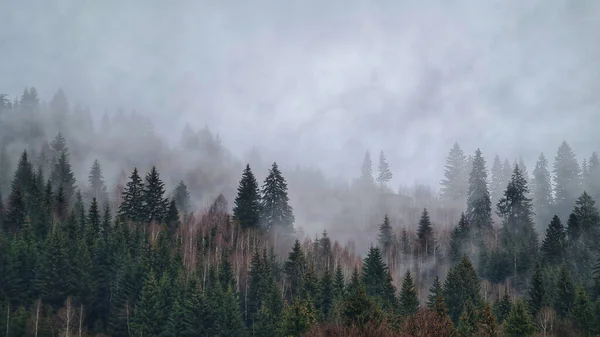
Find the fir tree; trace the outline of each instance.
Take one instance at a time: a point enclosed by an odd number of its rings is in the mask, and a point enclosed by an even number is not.
[[[457,323],[466,302],[470,301],[476,306],[483,302],[483,301],[480,291],[480,282],[471,262],[465,254],[460,263],[448,272],[444,285],[443,294],[450,317]]]
[[[250,168],[249,164],[247,164],[238,187],[238,193],[234,202],[233,215],[235,219],[239,221],[241,228],[253,228],[255,229],[259,227],[261,208],[261,199],[258,184]]]
[[[420,253],[424,256],[429,257],[433,255],[435,248],[434,236],[433,229],[427,209],[424,209],[421,216],[417,232],[417,237],[419,248]]]
[[[363,188],[369,188],[373,186],[374,184],[373,172],[372,163],[369,150],[365,154],[361,168],[361,174],[359,180]]]
[[[428,297],[427,306],[428,308],[433,309],[436,303],[436,299],[441,295],[443,299],[443,290],[442,285],[438,277],[436,276],[433,281],[432,285],[429,289],[429,293]]]
[[[473,167],[469,179],[469,185],[467,203],[467,211],[466,213],[468,222],[478,231],[484,230],[488,230],[492,228],[491,208],[491,202],[489,192],[487,186],[487,173],[484,159],[481,151],[478,149],[473,160]]]
[[[383,151],[381,151],[379,157],[378,173],[377,180],[381,187],[385,186],[392,178],[393,176],[392,172],[390,170],[388,162]]]
[[[379,235],[378,242],[379,240],[379,245],[384,254],[388,254],[392,247],[395,240],[393,231],[387,214],[385,214],[383,223],[380,226],[379,231]]]
[[[531,336],[534,334],[535,330],[532,320],[526,308],[525,301],[519,300],[514,303],[511,310],[506,319],[504,331],[507,336],[522,337],[527,336]]]
[[[574,298],[573,305],[569,314],[571,318],[575,325],[576,329],[580,334],[590,336],[593,328],[594,316],[593,312],[588,296],[587,292],[584,287],[578,286],[575,290],[575,294]]]
[[[153,272],[150,272],[146,278],[138,301],[136,305],[134,318],[132,323],[137,335],[141,336],[146,335],[158,336],[164,323],[162,319],[161,319],[164,313],[164,305],[161,300],[161,296],[158,283]]]
[[[484,306],[483,311],[480,318],[478,331],[477,336],[495,337],[500,337],[500,330],[495,316],[493,315],[491,306],[487,301]]]
[[[546,236],[541,247],[541,253],[544,261],[552,265],[557,265],[562,263],[565,255],[566,235],[566,231],[558,216],[555,215],[546,231]]]
[[[327,321],[332,313],[335,297],[335,285],[331,275],[328,269],[326,269],[320,282],[320,289],[319,304],[321,315],[323,321]]]
[[[188,190],[187,185],[181,180],[176,187],[173,193],[173,199],[175,202],[177,209],[181,211],[185,217],[189,213],[190,209],[190,194]]]
[[[175,200],[171,200],[169,203],[168,209],[165,218],[165,222],[167,226],[167,231],[172,238],[175,234],[180,225],[179,216],[179,210],[178,210],[176,205]]]
[[[394,290],[390,291],[392,288],[391,281],[388,277],[388,268],[383,261],[380,248],[371,246],[367,255],[364,260],[362,276],[362,282],[365,286],[367,295],[371,296],[376,298],[378,302],[382,304],[385,309],[392,308],[395,306],[395,297]]]
[[[474,336],[478,329],[479,323],[479,316],[473,304],[469,301],[470,302],[466,302],[463,310],[459,318],[459,322],[457,328],[459,335],[467,337]]]
[[[159,178],[159,173],[154,165],[146,176],[143,191],[143,200],[145,217],[144,221],[151,222],[155,221],[161,223],[165,220],[168,209],[168,199],[163,195],[165,194],[163,181]]]
[[[574,301],[575,293],[574,286],[572,280],[571,275],[566,265],[563,265],[560,269],[556,286],[555,294],[554,307],[557,313],[561,317],[566,317],[570,311]]]
[[[532,190],[533,193],[534,211],[536,219],[536,223],[545,225],[551,220],[552,216],[553,201],[552,190],[552,185],[550,173],[548,170],[548,163],[543,153],[541,153],[537,161],[533,171]]]
[[[99,161],[96,159],[93,163],[90,172],[88,176],[88,180],[91,188],[91,197],[96,199],[100,204],[104,204],[108,199],[107,189],[106,186]]]
[[[580,168],[574,153],[569,145],[564,141],[560,146],[557,153],[554,164],[554,171],[555,199],[556,214],[561,218],[567,218],[572,206],[581,192],[580,183]]]
[[[262,222],[263,227],[268,231],[274,230],[277,228],[281,228],[288,233],[293,231],[294,216],[292,207],[288,204],[289,200],[287,193],[287,184],[280,171],[276,163],[273,163],[262,189],[262,202],[261,206]]]
[[[407,271],[403,280],[402,287],[399,295],[399,299],[400,311],[402,315],[407,316],[414,314],[418,311],[419,307],[419,302],[416,291],[415,287],[410,271]]]
[[[57,191],[60,186],[62,186],[65,199],[69,204],[75,195],[75,186],[76,180],[69,161],[69,155],[67,150],[60,152],[57,162],[51,174],[51,179],[53,183],[54,190]]]
[[[595,247],[596,242],[600,237],[600,214],[595,204],[595,202],[587,192],[583,192],[583,194],[577,199],[573,213],[575,215],[577,224],[578,225],[576,237],[583,236],[584,240],[588,247]]]
[[[100,212],[98,206],[97,200],[94,198],[92,202],[88,211],[86,237],[87,235],[87,245],[92,246],[95,240],[100,237],[101,229],[101,221]]]
[[[458,143],[455,143],[448,156],[446,162],[444,174],[444,178],[441,183],[440,196],[444,203],[449,207],[459,207],[465,204],[468,191],[468,176],[469,168],[466,156],[460,147]]]
[[[4,220],[4,231],[10,233],[16,233],[20,231],[26,223],[27,215],[26,207],[25,202],[25,197],[20,186],[16,186],[11,193],[9,200],[8,212],[7,213]]]
[[[296,297],[300,295],[300,292],[303,287],[303,279],[307,266],[306,259],[303,251],[298,240],[296,240],[292,250],[288,255],[288,259],[285,263],[284,268],[285,273],[288,278],[289,282],[290,289],[290,293],[292,297]]]
[[[345,281],[341,266],[340,264],[337,264],[335,271],[333,285],[335,295],[336,299],[340,299],[344,296],[345,282]]]
[[[498,301],[494,303],[494,312],[497,318],[499,323],[502,324],[510,312],[512,308],[512,302],[510,297],[508,293],[508,291],[505,291],[503,296]]]
[[[401,234],[400,241],[400,247],[402,254],[406,257],[407,257],[412,253],[412,249],[411,242],[408,232],[405,227],[404,229],[403,227]]]
[[[529,292],[529,300],[528,298],[529,310],[534,318],[540,310],[547,304],[547,299],[546,288],[544,282],[541,267],[538,263],[535,269],[533,275]]]
[[[139,222],[144,221],[144,202],[143,200],[144,186],[136,168],[135,167],[130,177],[130,181],[126,185],[123,194],[123,200],[119,209],[119,214],[122,219],[128,221]]]
[[[468,244],[468,239],[470,239],[470,228],[464,213],[462,213],[460,220],[458,224],[453,230],[450,236],[450,243],[448,255],[453,264],[455,264],[459,262],[465,252],[467,252]]]

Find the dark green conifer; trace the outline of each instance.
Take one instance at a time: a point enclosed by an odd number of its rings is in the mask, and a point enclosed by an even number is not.
[[[546,236],[541,247],[541,253],[545,262],[553,265],[557,265],[562,263],[565,257],[566,233],[565,229],[559,217],[555,215],[552,220],[546,231]]]
[[[492,214],[490,194],[487,185],[487,173],[485,160],[480,149],[477,150],[473,159],[473,164],[469,179],[469,185],[467,201],[467,209],[466,213],[468,222],[478,231],[485,230],[490,230],[492,227]]]
[[[428,301],[427,302],[427,307],[431,309],[435,306],[436,300],[438,296],[442,296],[443,299],[443,292],[442,285],[438,277],[436,276],[433,281],[432,285],[429,289]]]
[[[296,240],[292,249],[288,256],[288,260],[286,261],[284,266],[284,270],[289,282],[290,291],[290,295],[294,298],[300,295],[301,291],[303,287],[303,281],[307,266],[305,255],[300,244],[298,240]]]
[[[535,267],[528,296],[528,306],[531,313],[534,318],[540,310],[547,304],[547,297],[546,288],[543,277],[542,272],[542,268],[539,264]]]
[[[433,256],[435,249],[435,245],[433,228],[431,222],[427,209],[425,208],[422,213],[419,223],[417,234],[417,240],[419,248],[419,252],[422,256],[429,257]]]
[[[76,188],[75,186],[76,180],[69,161],[69,155],[66,150],[59,153],[58,160],[51,174],[51,179],[53,183],[53,187],[55,191],[61,186],[62,186],[65,199],[68,203],[72,202],[75,195]]]
[[[365,287],[367,295],[376,298],[377,302],[381,303],[384,309],[389,309],[395,307],[395,295],[393,290],[390,295],[390,289],[392,289],[391,281],[388,277],[388,268],[383,261],[380,248],[371,246],[367,255],[364,260],[362,275],[362,282]]]
[[[527,310],[525,302],[522,300],[517,300],[512,307],[511,310],[506,318],[504,331],[507,336],[521,337],[532,336],[535,332],[535,327],[533,324],[532,319]]]
[[[242,228],[251,228],[256,229],[260,226],[261,203],[261,199],[258,184],[250,168],[249,164],[247,164],[237,189],[238,193],[234,202],[233,213],[234,218],[237,220]]]
[[[479,323],[479,315],[472,303],[470,302],[466,302],[463,310],[459,318],[459,322],[457,328],[459,335],[466,337],[474,336],[478,329]]]
[[[402,287],[400,291],[399,297],[399,301],[400,311],[403,316],[408,316],[414,314],[418,311],[419,307],[419,302],[416,291],[414,282],[410,273],[410,271],[407,271],[403,280]]]
[[[145,178],[145,182],[142,195],[144,210],[144,221],[149,222],[155,221],[158,223],[162,223],[166,217],[168,209],[168,199],[163,195],[165,194],[163,181],[160,179],[159,174],[155,166],[153,166]]]
[[[494,312],[497,318],[499,323],[501,324],[505,321],[504,320],[508,315],[511,310],[512,306],[512,302],[510,296],[509,297],[508,291],[505,291],[503,296],[496,302],[494,304]]]
[[[476,306],[483,302],[480,290],[480,282],[471,262],[465,254],[459,264],[454,267],[448,272],[444,285],[443,293],[449,315],[455,323],[457,323],[466,302],[471,301]]]
[[[380,226],[379,231],[379,235],[378,242],[379,240],[379,245],[384,255],[389,253],[392,247],[395,240],[394,234],[387,214],[385,214],[383,223]]]
[[[320,288],[319,305],[321,316],[323,321],[327,321],[332,313],[335,296],[334,282],[332,278],[331,274],[328,269],[326,269],[321,280],[320,284]]]
[[[135,167],[130,177],[130,181],[127,182],[123,193],[123,200],[119,208],[119,214],[122,219],[126,221],[140,222],[145,221],[144,216],[144,201],[143,197],[144,186],[136,168]]]
[[[290,234],[293,230],[294,217],[292,207],[288,204],[289,200],[287,193],[287,184],[280,171],[276,163],[273,163],[262,189],[261,217],[262,225],[265,230],[269,231],[279,228]]]
[[[576,329],[581,335],[588,336],[592,335],[593,326],[594,320],[594,315],[587,292],[583,286],[577,286],[575,290],[575,295],[572,308],[569,315],[574,324]]]
[[[555,212],[560,218],[565,219],[568,215],[577,198],[581,193],[580,169],[575,154],[569,145],[563,141],[560,146],[556,155],[553,168],[555,192]]]
[[[555,291],[554,309],[560,317],[567,317],[572,307],[575,295],[575,291],[571,276],[567,266],[565,264],[560,268]]]
[[[188,190],[187,185],[181,180],[176,187],[173,193],[173,200],[174,200],[178,210],[180,210],[186,217],[190,211],[190,194]]]
[[[338,299],[342,298],[344,296],[345,282],[344,276],[342,270],[341,265],[338,263],[336,267],[335,272],[333,284],[335,298]]]

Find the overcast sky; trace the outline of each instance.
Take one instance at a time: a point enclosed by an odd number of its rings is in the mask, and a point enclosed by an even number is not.
[[[480,145],[490,164],[493,156],[525,156],[529,165],[541,150],[552,159],[561,140],[566,139],[583,155],[600,148],[600,138],[592,131],[600,127],[600,0],[540,0],[376,1],[343,0],[265,1],[168,1],[0,0],[0,92],[20,94],[26,85],[35,85],[46,100],[61,86],[70,98],[90,107],[96,115],[122,107],[153,116],[161,133],[176,140],[185,121],[198,128],[208,124],[234,153],[242,154],[254,144],[264,149],[263,158],[293,164],[314,164],[330,174],[357,175],[365,149],[370,148],[374,155],[382,149],[386,152],[397,181],[440,182],[443,160],[455,139],[469,152]]]

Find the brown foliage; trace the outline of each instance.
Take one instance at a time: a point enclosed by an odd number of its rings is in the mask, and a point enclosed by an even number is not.
[[[453,337],[457,335],[452,322],[447,315],[440,315],[433,311],[428,309],[422,309],[414,315],[408,318],[403,327],[402,332],[407,336],[418,337],[420,336]]]
[[[304,335],[304,337],[372,337],[370,336],[387,337],[398,336],[398,333],[393,331],[389,325],[384,321],[380,323],[374,322],[368,323],[361,328],[354,326],[345,326],[341,324],[329,324],[316,326]]]

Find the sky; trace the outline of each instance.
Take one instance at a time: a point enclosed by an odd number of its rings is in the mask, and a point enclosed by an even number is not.
[[[198,129],[208,125],[232,152],[241,156],[256,144],[261,150],[263,158],[293,165],[297,163],[321,168],[328,176],[357,177],[365,150],[370,149],[375,161],[379,151],[384,150],[395,175],[394,182],[439,183],[445,157],[455,140],[470,154],[480,146],[490,166],[494,155],[524,157],[530,168],[541,150],[552,159],[562,139],[572,144],[581,158],[600,148],[600,138],[595,131],[600,122],[600,0],[453,1],[429,0],[230,1],[84,0],[0,0],[0,92],[19,95],[25,86],[35,86],[46,101],[60,86],[72,101],[88,106],[96,116],[122,108],[152,116],[159,132],[175,144],[185,122]]]

